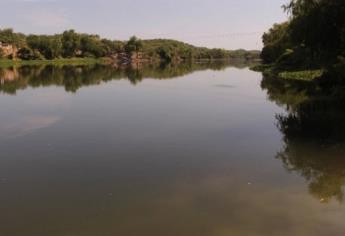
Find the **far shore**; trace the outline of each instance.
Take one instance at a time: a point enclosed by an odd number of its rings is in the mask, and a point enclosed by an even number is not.
[[[101,58],[64,58],[49,60],[26,60],[14,59],[16,60],[8,59],[0,59],[0,68],[18,67],[23,66],[31,66],[50,65],[59,66],[72,65],[76,66],[81,65],[87,65],[100,64],[104,65],[119,64],[125,64],[108,57],[103,57]],[[261,63],[257,60],[246,60],[242,58],[234,58],[230,59],[204,59],[192,60],[191,62],[195,63],[218,62],[225,62],[229,61],[230,62],[247,61],[253,63]],[[139,59],[126,64],[148,64],[146,63],[152,64],[153,62],[148,61]],[[163,61],[158,61],[160,62],[155,61],[155,63],[163,63]],[[179,61],[180,64],[187,61]]]
[[[111,64],[111,60],[108,58],[60,58],[62,59],[44,60],[18,60],[4,59],[0,59],[0,68],[14,67],[23,66],[28,66],[33,65],[31,66],[38,65],[73,65],[104,64]]]

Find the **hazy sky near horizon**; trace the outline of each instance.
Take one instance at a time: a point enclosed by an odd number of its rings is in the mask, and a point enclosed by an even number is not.
[[[289,0],[0,0],[1,6],[6,6],[7,10],[3,10],[0,16],[0,29],[9,27],[19,32],[41,34],[50,34],[59,33],[66,29],[74,29],[79,32],[92,33],[111,39],[127,39],[133,35],[143,38],[171,38],[184,41],[198,46],[217,47],[229,49],[243,48],[248,49],[258,49],[262,48],[261,35],[274,23],[284,21],[287,17],[280,7]]]

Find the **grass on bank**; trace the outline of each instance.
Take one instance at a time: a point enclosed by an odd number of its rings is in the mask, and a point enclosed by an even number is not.
[[[311,81],[321,77],[323,75],[324,71],[324,70],[319,69],[315,70],[310,70],[290,71],[280,70],[276,68],[274,64],[259,64],[261,65],[257,65],[250,68],[251,70],[259,72],[263,72],[265,74],[270,76],[280,78],[278,79],[294,80]]]
[[[322,70],[305,70],[303,71],[295,71],[289,72],[291,71],[286,71],[278,73],[278,77],[283,79],[296,80],[311,81],[322,76],[324,71]]]
[[[0,68],[6,68],[11,67],[24,66],[29,65],[27,66],[34,65],[55,65],[59,66],[66,65],[81,65],[102,64],[107,64],[109,63],[109,59],[105,58],[63,58],[65,59],[44,60],[16,60],[4,59],[0,59]]]

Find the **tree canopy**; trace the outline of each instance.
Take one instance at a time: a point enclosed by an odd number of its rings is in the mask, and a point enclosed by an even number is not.
[[[0,42],[11,44],[18,48],[18,52],[17,56],[21,59],[25,60],[44,59],[72,58],[77,57],[91,57],[98,58],[116,55],[117,54],[124,53],[129,56],[134,53],[142,52],[145,58],[152,60],[157,60],[169,62],[183,60],[196,60],[203,59],[212,60],[221,59],[240,58],[245,59],[258,58],[259,51],[250,51],[240,50],[232,51],[221,49],[210,49],[202,47],[198,47],[174,40],[160,39],[146,40],[142,40],[134,36],[127,41],[111,40],[102,38],[98,35],[78,33],[73,30],[69,30],[65,31],[61,34],[49,35],[25,35],[20,33],[16,33],[11,29],[0,30]]]
[[[290,17],[288,21],[281,24],[274,25],[268,32],[264,34],[263,39],[264,47],[262,53],[263,60],[267,63],[273,63],[277,62],[294,64],[294,66],[303,64],[307,66],[327,66],[334,63],[341,57],[345,57],[345,1],[341,0],[292,0],[283,7]]]

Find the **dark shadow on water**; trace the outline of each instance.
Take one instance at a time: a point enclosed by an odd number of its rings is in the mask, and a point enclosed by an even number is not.
[[[327,203],[334,199],[342,202],[344,198],[343,188],[345,184],[345,100],[340,96],[331,96],[328,90],[327,94],[317,83],[288,80],[281,80],[274,78],[264,78],[261,85],[267,92],[269,99],[275,102],[286,109],[286,113],[276,115],[277,121],[277,126],[283,135],[285,145],[280,152],[277,153],[276,157],[283,162],[285,168],[289,171],[296,172],[305,178],[309,185],[309,192],[323,203]]]

